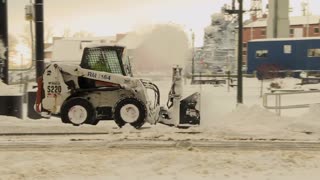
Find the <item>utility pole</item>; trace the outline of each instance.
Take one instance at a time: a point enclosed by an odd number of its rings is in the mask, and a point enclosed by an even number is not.
[[[1,0],[0,3],[0,40],[2,40],[5,50],[4,57],[6,59],[0,60],[0,76],[4,83],[8,84],[8,68],[9,62],[8,64],[9,59],[8,52],[9,54],[8,39],[8,23],[7,18],[8,20],[7,7],[7,0]]]
[[[192,74],[191,79],[192,77],[192,83],[194,81],[194,77],[195,69],[194,70],[195,66],[194,68],[195,64],[194,65],[195,57],[195,48],[194,50],[195,47],[194,46],[195,36],[193,31],[191,31],[192,35],[191,33],[192,38],[191,36],[192,40]]]
[[[238,80],[237,93],[237,102],[238,104],[242,104],[243,102],[243,76],[242,72],[243,58],[243,53],[242,48],[243,40],[242,35],[243,37],[243,0],[238,0],[239,4],[238,17],[239,28],[238,41],[238,77],[237,82]]]
[[[242,72],[243,58],[242,46],[243,42],[242,35],[243,37],[243,0],[238,0],[239,7],[237,11],[235,8],[235,0],[232,0],[232,9],[225,9],[225,12],[229,14],[237,14],[238,16],[238,60],[237,83],[237,102],[238,104],[242,104],[243,102],[243,76]]]
[[[43,20],[44,22],[43,13],[43,0],[35,0],[35,32],[36,36],[35,43],[36,55],[35,53],[36,65],[36,78],[41,77],[44,70],[44,25]]]

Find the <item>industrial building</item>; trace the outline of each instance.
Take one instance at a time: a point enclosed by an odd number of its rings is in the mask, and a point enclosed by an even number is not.
[[[264,68],[271,70],[298,71],[296,70],[319,71],[320,69],[320,37],[316,37],[312,38],[283,38],[273,39],[253,40],[248,43],[248,73],[251,74],[255,71]]]
[[[320,16],[316,16],[315,15],[311,16],[297,16],[289,17],[290,27],[290,37],[292,38],[313,37],[320,37]],[[246,63],[247,57],[247,49],[248,43],[250,40],[261,39],[266,39],[267,37],[267,15],[263,15],[263,17],[259,19],[255,19],[255,18],[250,22],[245,25],[243,29],[243,58],[245,62],[243,63]]]

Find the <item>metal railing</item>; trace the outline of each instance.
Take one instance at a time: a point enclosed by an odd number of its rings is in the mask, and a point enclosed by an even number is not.
[[[281,110],[284,109],[288,109],[303,108],[307,108],[314,104],[320,104],[320,103],[314,103],[304,104],[286,105],[282,105],[282,96],[292,95],[305,94],[319,93],[320,95],[320,90],[312,90],[310,91],[289,91],[291,92],[286,91],[271,93],[265,93],[263,96],[263,106],[267,109],[272,109],[276,111],[277,115],[281,116]],[[268,105],[268,97],[270,96],[274,96],[275,100],[275,104],[274,106]],[[319,100],[320,101],[320,98]]]

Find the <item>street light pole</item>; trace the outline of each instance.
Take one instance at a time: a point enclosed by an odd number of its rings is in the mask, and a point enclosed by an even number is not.
[[[243,38],[242,40],[243,34],[243,0],[238,0],[239,8],[237,11],[235,8],[235,0],[232,0],[232,9],[225,9],[225,12],[229,14],[237,14],[238,16],[238,58],[237,65],[238,63],[237,80],[237,104],[242,104],[243,102],[243,76],[242,72],[243,58],[243,54],[242,50]]]
[[[243,102],[243,76],[242,72],[243,58],[242,46],[243,42],[242,35],[243,37],[243,0],[238,0],[239,5],[238,16],[238,21],[239,25],[238,30],[238,67],[238,74],[237,81],[238,81],[237,88],[237,102],[238,104],[242,104]]]
[[[36,59],[36,78],[41,77],[44,70],[44,29],[43,20],[44,22],[43,13],[43,0],[35,0],[35,28],[36,40],[35,38],[36,45],[35,43],[36,51],[35,57]]]
[[[192,77],[191,75],[192,79],[192,83],[194,81],[194,77],[195,69],[194,70],[195,66],[194,68],[195,64],[194,65],[195,57],[195,52],[194,47],[195,49],[194,45],[195,37],[193,30],[191,33],[193,34],[191,34],[192,38],[191,36],[192,40]]]

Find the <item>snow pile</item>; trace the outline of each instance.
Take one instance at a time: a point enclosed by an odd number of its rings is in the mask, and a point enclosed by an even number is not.
[[[307,113],[302,115],[301,118],[303,117],[305,121],[310,121],[319,123],[320,126],[320,119],[318,120],[317,120],[319,116],[320,118],[320,105],[318,104],[313,104],[315,105],[311,105],[310,109],[309,107],[309,112]]]
[[[240,105],[231,111],[233,112],[209,116],[209,112],[204,118],[201,119],[202,123],[200,127],[201,131],[205,133],[209,133],[212,137],[228,138],[232,137],[243,138],[253,138],[276,139],[310,139],[317,140],[320,136],[320,122],[318,117],[320,116],[320,105],[312,105],[308,111],[300,115],[291,117],[285,116],[278,116],[275,112],[267,110],[260,105],[254,105],[250,106],[244,105]],[[209,108],[201,110],[212,112]]]
[[[211,127],[221,132],[228,134],[236,134],[250,136],[255,136],[266,137],[270,135],[276,137],[283,138],[287,135],[292,134],[286,130],[286,125],[290,124],[290,120],[283,117],[281,118],[274,113],[269,111],[265,109],[260,106],[256,105],[249,107],[245,105],[239,105],[235,110],[228,114],[224,116],[218,121],[212,123]]]
[[[289,126],[292,131],[297,131],[306,133],[311,135],[312,134],[319,134],[320,132],[320,118],[319,120],[320,114],[320,105],[318,104],[313,104],[309,109],[309,111],[294,119],[296,120],[291,124]]]

